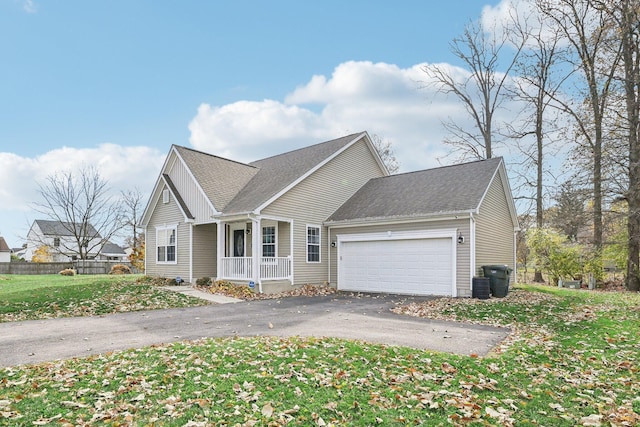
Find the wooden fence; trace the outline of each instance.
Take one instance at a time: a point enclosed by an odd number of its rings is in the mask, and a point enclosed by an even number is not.
[[[139,273],[131,264],[126,262],[113,261],[77,260],[79,261],[67,262],[35,263],[29,262],[18,262],[0,263],[0,274],[32,275],[43,274],[57,274],[62,270],[69,268],[75,269],[78,274],[107,274],[111,271],[111,267],[116,264],[124,264],[131,268],[133,273]]]

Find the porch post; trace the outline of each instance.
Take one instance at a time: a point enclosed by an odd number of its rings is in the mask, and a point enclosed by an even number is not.
[[[217,239],[216,262],[216,280],[221,280],[222,261],[222,257],[224,256],[224,248],[226,224],[222,221],[216,221],[217,229]]]
[[[261,272],[262,245],[261,244],[261,218],[251,218],[252,224],[252,264],[253,280],[258,284],[259,292],[262,293]]]

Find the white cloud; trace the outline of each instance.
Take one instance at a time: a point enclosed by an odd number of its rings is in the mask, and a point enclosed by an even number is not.
[[[0,152],[0,190],[0,214],[2,218],[0,225],[0,233],[14,246],[20,244],[36,214],[33,210],[33,203],[39,200],[38,184],[44,184],[47,177],[61,171],[77,172],[88,165],[97,167],[102,178],[108,182],[115,195],[121,191],[137,187],[144,193],[150,192],[167,154],[148,147],[125,147],[115,144],[105,143],[93,148],[76,148],[64,147],[50,151],[36,157],[22,157],[12,153]]]
[[[34,1],[32,0],[25,0],[23,3],[23,9],[28,13],[36,13],[38,9],[38,8]]]
[[[202,104],[189,126],[191,132],[190,143],[197,149],[241,161],[249,161],[336,137],[364,130],[392,141],[396,155],[401,164],[401,171],[417,170],[436,166],[454,159],[443,159],[448,149],[442,142],[446,136],[441,121],[451,118],[464,125],[473,126],[463,107],[456,99],[447,97],[428,84],[426,75],[421,69],[427,64],[417,64],[408,68],[401,68],[393,64],[349,61],[338,65],[330,76],[317,75],[285,96],[284,100],[242,101],[222,106]],[[459,79],[468,78],[469,74],[464,70],[450,65],[451,72]]]
[[[351,61],[338,65],[330,77],[315,75],[305,84],[298,87],[285,97],[283,102],[273,100],[255,101],[241,101],[221,107],[203,103],[189,126],[191,133],[190,142],[194,148],[241,161],[249,161],[336,137],[365,130],[392,141],[403,171],[427,168],[438,165],[437,159],[445,154],[441,143],[443,136],[440,121],[443,110],[455,114],[465,114],[456,101],[448,101],[432,89],[421,89],[427,76],[421,71],[422,63],[406,69],[391,64]]]

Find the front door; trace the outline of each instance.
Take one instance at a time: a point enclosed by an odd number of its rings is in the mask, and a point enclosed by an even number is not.
[[[234,257],[244,257],[245,251],[244,238],[245,240],[245,233],[244,229],[238,229],[233,231],[233,253]]]

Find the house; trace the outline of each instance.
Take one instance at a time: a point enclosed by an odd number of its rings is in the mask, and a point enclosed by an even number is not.
[[[328,283],[342,290],[463,296],[470,296],[472,279],[484,264],[505,264],[515,269],[515,231],[518,225],[504,164],[501,158],[398,175],[389,176],[367,133],[361,132],[246,164],[175,145],[171,147],[140,222],[145,230],[147,254],[145,261],[147,274],[168,277],[180,277],[189,282],[203,276],[254,286],[261,292],[278,292],[296,285]]]
[[[0,263],[10,262],[11,260],[11,250],[5,240],[1,235],[0,238]]]
[[[109,241],[107,241],[103,246],[95,258],[97,260],[102,260],[120,262],[128,262],[129,260],[128,255],[125,251],[125,249],[118,245]]]
[[[40,247],[44,246],[48,247],[53,262],[64,262],[76,259],[79,251],[78,244],[74,236],[74,227],[81,227],[81,224],[75,224],[68,222],[45,220],[35,220],[30,229],[27,236],[27,249],[25,255],[25,260],[31,260],[35,251]],[[88,259],[94,259],[98,256],[98,252],[102,238],[97,230],[89,223],[86,231],[87,241],[86,247],[89,248]]]

